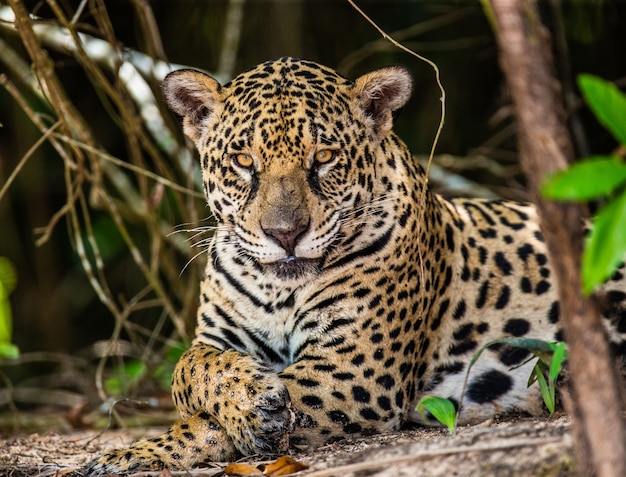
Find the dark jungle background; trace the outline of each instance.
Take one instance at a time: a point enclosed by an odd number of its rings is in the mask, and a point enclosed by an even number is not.
[[[198,67],[224,80],[264,60],[286,55],[311,59],[334,68],[349,78],[390,63],[403,63],[415,74],[414,96],[397,121],[396,130],[422,162],[426,161],[440,118],[440,95],[432,67],[384,41],[376,30],[344,0],[66,1],[21,2],[37,24],[53,27],[47,40],[37,32],[39,44],[53,62],[53,79],[61,85],[77,114],[68,120],[58,99],[36,90],[41,74],[10,19],[7,2],[0,2],[0,255],[12,265],[16,282],[8,297],[12,318],[12,342],[19,350],[19,358],[0,357],[0,417],[0,431],[32,428],[25,411],[42,410],[46,426],[75,427],[98,424],[109,408],[97,406],[123,396],[154,398],[147,407],[167,406],[169,374],[177,356],[192,337],[205,240],[209,237],[210,214],[199,192],[199,173],[194,154],[158,94],[161,73],[139,71],[156,101],[151,114],[162,122],[150,129],[142,108],[147,104],[133,96],[132,85],[121,80],[120,69],[129,51],[140,52],[163,63]],[[431,178],[435,187],[445,192],[527,199],[518,163],[509,99],[498,64],[496,46],[488,19],[479,1],[361,0],[356,3],[387,33],[437,64],[446,93],[446,123],[435,153]],[[548,0],[539,2],[544,21],[553,34],[553,52],[579,157],[609,152],[616,144],[594,119],[580,99],[575,81],[577,73],[593,73],[626,88],[626,3],[619,0]],[[83,58],[53,42],[65,20],[70,30],[106,40],[111,48],[110,65],[87,49]]]

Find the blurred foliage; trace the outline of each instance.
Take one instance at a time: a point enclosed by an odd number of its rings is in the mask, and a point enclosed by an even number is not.
[[[13,321],[9,296],[16,287],[17,279],[17,274],[15,268],[11,262],[4,257],[0,257],[0,359],[5,358],[17,358],[19,355],[19,350],[15,345],[11,343],[12,333],[12,323]]]
[[[187,348],[183,343],[177,343],[167,349],[162,361],[150,374],[150,371],[144,362],[138,359],[132,359],[124,362],[119,365],[112,368],[109,376],[104,382],[105,389],[108,394],[114,396],[124,396],[134,394],[136,386],[146,379],[150,379],[159,384],[162,389],[169,388],[173,371],[176,364]]]
[[[578,76],[578,82],[584,98],[600,123],[612,134],[619,145],[612,155],[588,157],[551,177],[543,183],[543,194],[555,200],[585,202],[602,201],[602,205],[592,219],[591,231],[586,237],[581,269],[583,292],[588,295],[612,276],[623,263],[626,250],[626,160],[626,95],[617,89],[615,85],[596,76],[586,74]]]
[[[573,40],[586,44],[592,44],[602,35],[602,31],[605,27],[605,20],[607,15],[611,15],[613,7],[610,1],[604,0],[569,0],[565,2],[558,0],[549,0],[554,4],[558,2],[563,8],[563,15],[564,27],[568,34]]]
[[[225,82],[238,72],[270,58],[287,55],[309,58],[336,68],[350,78],[387,63],[404,63],[415,73],[415,95],[400,117],[395,128],[416,154],[428,153],[439,119],[439,93],[430,67],[391,46],[344,1],[292,0],[197,0],[149,2],[145,0],[8,1],[22,7],[26,25],[19,29],[7,17],[12,10],[0,1],[0,254],[13,262],[20,280],[10,297],[13,314],[13,341],[21,351],[20,358],[0,369],[6,389],[0,389],[0,405],[27,407],[39,399],[64,408],[110,401],[110,397],[167,394],[172,366],[192,335],[204,258],[202,252],[211,231],[211,217],[201,193],[199,168],[194,153],[160,97],[159,83],[165,72],[182,64],[203,69]],[[434,60],[440,68],[448,103],[445,129],[439,143],[437,163],[506,197],[526,197],[517,161],[509,100],[499,72],[494,41],[479,1],[364,0],[357,3],[386,31],[411,49]],[[626,77],[622,45],[626,43],[626,7],[615,2],[556,2],[541,2],[548,23],[563,28],[565,44],[555,51],[567,77],[586,70],[614,80]],[[607,151],[612,139],[583,112],[586,134],[576,134],[580,150]],[[63,399],[46,392],[19,393],[25,389],[62,391]],[[578,106],[572,103],[571,118],[578,117]]]

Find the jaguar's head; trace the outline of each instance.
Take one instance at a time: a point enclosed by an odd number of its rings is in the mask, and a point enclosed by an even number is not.
[[[312,62],[289,58],[281,58],[255,67],[222,86],[214,79],[198,71],[181,70],[168,74],[163,83],[163,90],[170,108],[182,117],[184,133],[196,144],[201,160],[205,193],[210,207],[230,243],[235,243],[240,254],[271,270],[276,276],[284,280],[301,278],[368,246],[383,232],[386,225],[381,205],[388,188],[384,179],[384,140],[390,135],[394,115],[410,98],[412,80],[407,70],[398,66],[382,68],[350,81],[330,69]]]

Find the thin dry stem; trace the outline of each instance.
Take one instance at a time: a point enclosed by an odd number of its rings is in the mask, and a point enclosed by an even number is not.
[[[43,143],[45,143],[54,132],[54,131],[62,124],[58,121],[46,129],[42,136],[38,139],[24,155],[13,170],[0,190],[0,201],[26,164],[36,151],[40,148]],[[0,85],[3,81],[3,77],[0,75]]]
[[[346,56],[337,67],[341,71],[349,71],[353,66],[376,52],[388,50],[389,46],[397,47],[396,42],[402,42],[421,34],[429,32],[458,21],[473,11],[473,7],[462,9],[454,10],[435,18],[429,20],[421,21],[404,29],[393,32],[387,35],[383,34],[384,39],[379,39],[368,43]],[[467,43],[467,39],[463,38],[462,41]],[[378,29],[379,33],[382,30]]]
[[[429,168],[445,123],[446,107],[446,93],[440,78],[440,72],[438,66],[431,60],[417,53],[406,47],[394,39],[381,28],[356,5],[353,0],[347,0],[350,5],[379,32],[384,39],[390,42],[396,47],[426,63],[433,68],[435,75],[436,82],[441,94],[440,98],[441,106],[441,111],[439,124],[430,150],[428,163],[426,169],[426,177],[428,177]]]

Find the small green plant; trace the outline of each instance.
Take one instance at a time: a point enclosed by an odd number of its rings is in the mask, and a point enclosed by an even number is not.
[[[556,402],[555,396],[556,386],[556,382],[567,354],[564,341],[557,343],[546,343],[554,349],[549,364],[544,359],[539,358],[532,371],[528,384],[529,387],[536,381],[538,382],[543,399],[551,415],[554,414]],[[545,374],[549,379],[546,380]]]
[[[538,361],[529,377],[528,386],[531,386],[536,380],[539,384],[542,396],[545,404],[551,415],[554,411],[555,407],[555,398],[556,382],[562,368],[563,361],[567,359],[567,352],[565,348],[565,343],[553,343],[538,339],[530,338],[501,338],[487,343],[476,352],[468,366],[461,396],[457,417],[462,405],[462,401],[465,391],[470,371],[484,350],[496,344],[502,344],[514,347],[525,349],[532,353],[533,357],[510,369],[515,369],[526,364],[531,360],[536,358]],[[547,369],[549,369],[548,379],[547,383],[543,373]]]
[[[456,409],[453,403],[448,399],[435,396],[424,396],[419,401],[416,407],[416,409],[420,414],[425,423],[429,423],[426,411],[430,413],[434,418],[447,427],[450,434],[454,433],[456,426]]]
[[[487,343],[475,353],[467,369],[458,409],[454,405],[449,399],[433,396],[425,396],[421,398],[417,405],[416,409],[420,414],[425,423],[428,424],[427,411],[442,424],[446,426],[451,434],[455,431],[470,371],[484,350],[494,345],[501,344],[528,350],[533,355],[530,359],[510,369],[515,369],[524,365],[533,359],[538,359],[528,379],[528,386],[538,382],[543,400],[550,414],[554,414],[556,401],[556,384],[564,362],[567,358],[566,344],[562,342],[553,343],[531,338],[502,338]]]
[[[19,355],[18,347],[11,343],[12,333],[12,315],[9,297],[10,293],[14,290],[17,282],[17,273],[12,263],[4,257],[0,257],[0,358],[17,358]]]
[[[581,271],[584,294],[589,294],[599,285],[609,278],[623,261],[626,253],[626,178],[626,161],[616,153],[611,155],[589,157],[546,179],[542,187],[542,193],[546,197],[554,200],[584,202],[598,200],[604,202],[592,222],[592,228],[586,239]],[[587,102],[599,121],[615,138],[621,146],[622,154],[626,145],[626,96],[612,84],[592,75],[579,75],[578,80],[579,86]]]

